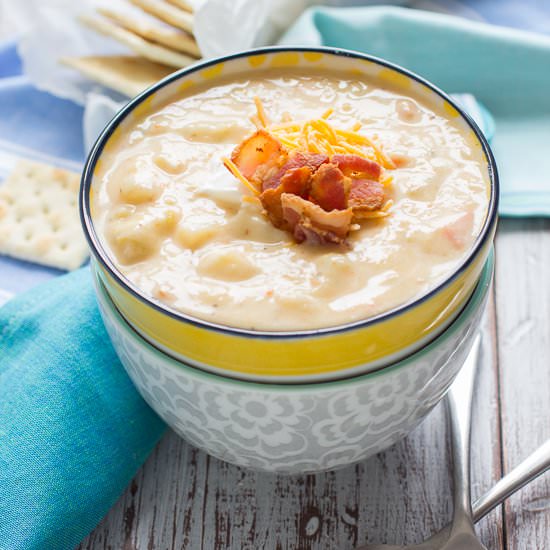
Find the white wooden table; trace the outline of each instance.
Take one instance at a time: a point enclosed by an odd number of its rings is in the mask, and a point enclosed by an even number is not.
[[[418,542],[448,522],[452,509],[448,444],[443,410],[440,405],[416,431],[387,451],[363,463],[338,471],[314,476],[284,477],[250,472],[206,456],[169,432],[106,517],[82,544],[81,550],[114,549],[184,549],[348,550],[363,542]],[[550,437],[550,220],[503,220],[498,231],[495,282],[484,325],[483,355],[475,396],[473,420],[473,496],[478,497],[499,478]],[[479,523],[477,531],[489,550],[550,550],[550,475],[546,474]]]

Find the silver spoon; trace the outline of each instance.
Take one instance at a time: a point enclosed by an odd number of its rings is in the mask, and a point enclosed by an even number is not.
[[[477,537],[473,524],[470,485],[470,443],[472,398],[475,376],[478,360],[481,337],[479,332],[475,338],[471,349],[462,368],[451,386],[446,398],[449,419],[453,464],[453,477],[454,507],[450,535],[442,550],[487,550]]]
[[[473,504],[473,521],[477,522],[514,493],[546,471],[550,469],[550,440],[548,440],[499,481],[484,495]],[[440,549],[449,538],[450,526],[447,526],[424,542],[416,545],[407,545],[368,544],[355,550],[433,550]]]
[[[447,401],[450,418],[454,473],[454,514],[452,523],[421,544],[407,545],[367,544],[356,549],[361,550],[486,550],[474,534],[473,522],[480,519],[509,496],[550,467],[550,439],[502,479],[489,491],[475,503],[473,513],[470,502],[469,449],[469,440],[472,391],[480,344],[480,335],[478,334],[461,371],[449,391]]]

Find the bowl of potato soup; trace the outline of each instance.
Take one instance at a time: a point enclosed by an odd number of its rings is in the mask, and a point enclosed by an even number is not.
[[[149,343],[134,330],[116,308],[97,271],[94,276],[100,311],[108,333],[126,371],[144,399],[172,429],[190,443],[217,458],[244,467],[265,471],[290,474],[311,473],[340,468],[365,459],[391,446],[417,426],[441,399],[459,371],[478,331],[489,292],[494,265],[491,252],[470,299],[453,323],[434,340],[410,356],[377,371],[341,380],[302,384],[280,384],[245,381],[210,373],[176,360]]]
[[[133,329],[159,349],[186,364],[221,375],[248,380],[303,383],[353,376],[392,364],[427,344],[450,325],[469,300],[491,247],[496,225],[498,181],[495,163],[487,142],[475,124],[449,97],[422,78],[385,61],[354,52],[324,48],[270,48],[231,55],[176,72],[130,101],[107,126],[89,155],[83,175],[80,202],[82,220],[98,274],[114,304]]]

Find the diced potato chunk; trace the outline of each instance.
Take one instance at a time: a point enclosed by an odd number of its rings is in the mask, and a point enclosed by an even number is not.
[[[142,159],[136,163],[135,160],[129,159],[118,167],[116,173],[110,178],[108,190],[110,196],[113,201],[137,205],[155,201],[161,195],[166,183],[166,175],[153,164],[146,159]]]
[[[228,143],[232,144],[237,143],[242,140],[247,131],[249,131],[249,127],[246,123],[246,118],[244,121],[239,118],[223,121],[218,118],[215,122],[204,120],[199,120],[188,123],[181,127],[180,134],[187,140],[192,142],[213,143],[217,144],[222,143]]]
[[[155,208],[155,214],[152,221],[152,226],[160,233],[166,234],[170,233],[174,230],[181,218],[181,211],[179,207],[175,206],[166,206],[162,207]]]
[[[152,230],[149,224],[141,223],[136,223],[135,219],[131,218],[115,220],[109,224],[107,231],[107,238],[119,262],[125,265],[133,264],[144,260],[153,255],[160,248],[160,242],[158,234]]]
[[[233,282],[246,280],[252,278],[260,272],[259,268],[249,259],[245,256],[240,248],[233,248],[231,249],[213,250],[203,255],[199,262],[197,270],[201,275],[224,281]]]
[[[403,121],[411,124],[419,122],[422,118],[422,112],[419,107],[417,103],[411,99],[401,99],[396,102],[395,107],[398,117]]]
[[[113,217],[107,222],[106,229],[107,238],[118,260],[125,265],[132,264],[145,260],[158,251],[165,237],[173,231],[182,215],[178,207],[173,206],[151,207],[137,211],[133,214],[125,217]]]
[[[119,192],[120,200],[132,204],[138,204],[155,201],[159,197],[162,190],[158,184],[159,183],[151,179],[137,178],[129,174],[126,178],[122,179],[119,184]]]
[[[136,206],[134,205],[123,204],[118,206],[114,208],[111,214],[111,219],[119,219],[128,218],[136,212]]]
[[[181,173],[186,169],[186,164],[183,159],[179,158],[176,155],[164,153],[162,154],[158,154],[154,156],[153,161],[160,169],[170,174],[176,175]]]
[[[220,225],[214,225],[194,227],[187,225],[179,225],[176,230],[174,235],[175,241],[183,247],[191,250],[195,250],[203,246],[218,233]]]

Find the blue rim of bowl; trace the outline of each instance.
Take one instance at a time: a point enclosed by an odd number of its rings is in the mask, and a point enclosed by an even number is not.
[[[484,245],[496,220],[499,195],[499,179],[495,159],[488,143],[481,130],[469,115],[452,99],[443,91],[422,77],[406,69],[377,57],[350,50],[328,47],[274,47],[252,49],[199,63],[175,72],[156,83],[128,102],[110,121],[97,139],[88,156],[82,173],[79,197],[79,210],[82,227],[91,250],[101,265],[122,288],[143,303],[172,318],[201,328],[234,336],[284,340],[333,335],[346,331],[362,329],[397,316],[415,307],[428,300],[447,286],[469,267]],[[280,52],[311,52],[357,59],[374,63],[402,74],[422,84],[455,108],[475,134],[483,149],[487,162],[491,193],[487,214],[482,228],[467,256],[451,275],[426,293],[403,304],[368,319],[333,326],[301,331],[261,331],[229,326],[207,321],[171,308],[147,295],[123,275],[116,267],[109,256],[95,230],[90,210],[90,192],[94,169],[106,143],[117,127],[139,104],[165,86],[184,77],[211,66],[233,59]]]
[[[421,348],[396,362],[371,371],[328,380],[289,382],[252,380],[211,372],[196,366],[178,360],[161,350],[138,333],[123,316],[114,303],[98,274],[92,269],[92,276],[96,279],[99,289],[96,291],[102,294],[101,300],[106,302],[106,306],[116,318],[119,328],[125,332],[140,345],[144,346],[151,352],[169,362],[170,366],[179,369],[189,370],[196,376],[236,385],[253,386],[256,390],[279,391],[316,391],[335,385],[341,386],[376,377],[405,367],[421,358],[431,351],[443,341],[452,336],[476,311],[477,307],[486,300],[494,275],[494,249],[491,248],[480,277],[471,296],[456,318],[444,331],[428,342]]]

